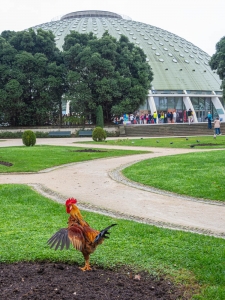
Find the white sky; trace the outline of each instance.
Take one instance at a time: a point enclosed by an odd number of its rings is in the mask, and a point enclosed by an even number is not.
[[[126,15],[132,18],[132,20],[141,22],[156,26],[176,34],[194,44],[210,55],[215,54],[215,45],[225,34],[225,23],[224,19],[225,5],[225,0],[139,0],[135,1],[129,0],[65,0],[0,0],[0,33],[4,30],[9,30],[20,31],[36,25],[51,21],[54,17],[76,11],[85,10],[104,10]]]

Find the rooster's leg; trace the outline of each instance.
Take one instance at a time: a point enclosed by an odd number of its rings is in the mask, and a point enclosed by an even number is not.
[[[83,271],[91,270],[89,257],[89,253],[88,255],[85,255],[83,254],[85,261],[85,266],[83,268],[79,268]]]

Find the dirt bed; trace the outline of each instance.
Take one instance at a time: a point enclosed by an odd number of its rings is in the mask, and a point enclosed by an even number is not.
[[[127,269],[118,271],[112,270],[107,270],[94,267],[92,271],[84,272],[79,269],[77,265],[72,265],[61,263],[48,263],[27,263],[5,264],[0,264],[0,295],[1,300],[23,300],[27,299],[38,300],[47,300],[51,299],[58,300],[90,300],[94,299],[103,300],[112,300],[116,299],[129,300],[152,300],[159,299],[163,300],[182,299],[191,299],[187,296],[184,296],[185,292],[182,287],[175,287],[169,280],[152,278],[145,272],[137,274],[133,273]]]
[[[0,161],[0,164],[6,166],[12,166],[13,164],[8,162]]]

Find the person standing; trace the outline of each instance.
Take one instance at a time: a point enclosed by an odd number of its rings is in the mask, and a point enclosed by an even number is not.
[[[124,120],[123,115],[121,115],[119,122],[121,125],[123,124]]]
[[[215,121],[214,120],[214,125],[215,135],[221,135],[220,128],[220,121],[218,117],[217,117]]]
[[[170,123],[174,122],[173,121],[173,112],[171,110],[170,115]]]
[[[173,123],[176,123],[176,111],[174,111],[173,114]]]
[[[152,117],[151,113],[149,113],[149,124],[153,123],[152,122],[152,121],[153,115]]]
[[[160,118],[160,123],[164,123],[164,112],[162,111],[160,115],[161,115]]]
[[[208,129],[212,129],[212,123],[211,125],[212,120],[212,116],[210,111],[209,111],[207,116],[208,117],[204,118],[208,120]]]
[[[130,119],[132,125],[134,122],[134,115],[132,114],[130,114]]]
[[[157,122],[157,112],[155,110],[153,114],[154,123],[156,124]]]
[[[167,123],[167,113],[165,111],[164,116],[164,123]]]
[[[160,123],[161,113],[159,111],[158,116],[158,123]]]
[[[190,108],[187,113],[188,114],[188,118],[189,126],[191,124],[192,120],[192,112],[191,108]]]
[[[137,112],[136,119],[137,124],[140,124],[140,117],[138,113]]]
[[[149,124],[149,113],[147,113],[146,116],[146,124]]]
[[[167,123],[170,123],[170,120],[171,116],[169,111],[168,110],[167,117]]]

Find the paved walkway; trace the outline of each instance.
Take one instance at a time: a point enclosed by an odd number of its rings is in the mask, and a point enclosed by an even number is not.
[[[0,174],[0,184],[10,183],[23,184],[28,184],[34,187],[37,191],[50,198],[59,202],[64,203],[66,198],[73,197],[78,199],[78,203],[81,208],[103,213],[116,217],[126,218],[170,228],[179,229],[207,234],[216,236],[225,237],[225,204],[216,202],[199,200],[188,197],[182,197],[175,194],[164,192],[137,184],[131,182],[122,176],[120,170],[124,168],[125,166],[144,159],[162,156],[179,154],[203,150],[183,149],[148,148],[112,146],[115,149],[139,149],[153,151],[146,154],[96,160],[70,164],[59,167],[43,170],[42,172],[30,174]],[[37,145],[44,144],[72,146],[77,146],[105,148],[112,148],[108,145],[100,145],[82,144],[82,141],[91,140],[87,138],[78,139],[66,138],[53,138],[49,139],[37,139]],[[0,141],[0,147],[13,146],[22,146],[22,140],[10,140]],[[79,144],[74,144],[73,141],[79,141]]]

